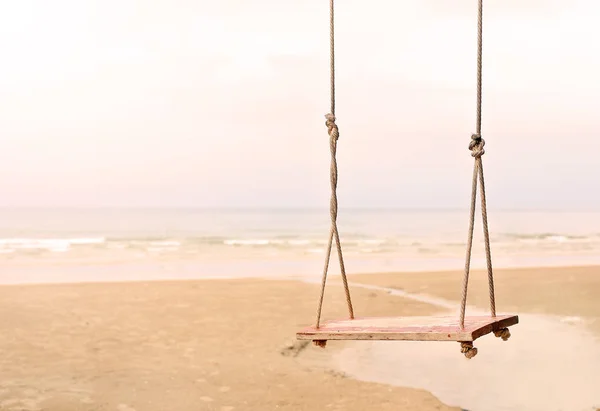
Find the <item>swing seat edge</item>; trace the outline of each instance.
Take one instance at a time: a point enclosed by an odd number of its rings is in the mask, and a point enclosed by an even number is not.
[[[330,340],[363,340],[396,341],[446,341],[469,342],[488,334],[520,323],[517,314],[504,314],[495,316],[465,316],[464,328],[460,328],[457,316],[433,316],[425,317],[417,316],[395,317],[372,317],[338,320],[332,320],[324,322],[317,328],[313,326],[306,327],[296,333],[296,339],[301,340],[323,341]]]

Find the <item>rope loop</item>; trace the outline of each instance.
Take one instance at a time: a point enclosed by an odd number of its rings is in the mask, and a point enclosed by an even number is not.
[[[338,127],[335,122],[336,118],[333,114],[329,113],[325,115],[326,121],[326,125],[328,129],[328,133],[333,140],[337,141],[339,137],[339,132]]]
[[[477,348],[473,346],[473,342],[462,342],[461,345],[461,353],[463,353],[467,359],[470,359],[476,356],[478,352]]]
[[[494,331],[494,335],[499,338],[500,338],[504,341],[506,341],[510,338],[511,334],[508,328],[503,328],[496,331]]]
[[[469,144],[469,150],[471,150],[471,153],[472,157],[477,158],[481,158],[485,153],[484,147],[485,145],[485,141],[481,136],[480,134],[472,134],[470,143]]]

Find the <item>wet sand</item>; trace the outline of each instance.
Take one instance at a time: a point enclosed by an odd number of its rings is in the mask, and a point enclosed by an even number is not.
[[[301,345],[294,339],[296,330],[314,321],[319,285],[286,280],[224,280],[0,286],[0,333],[0,410],[80,410],[220,410],[445,410],[465,408],[472,411],[511,410],[518,401],[521,410],[538,410],[540,394],[561,408],[544,409],[592,410],[600,405],[600,399],[587,392],[600,386],[598,363],[600,305],[596,297],[600,287],[600,268],[589,267],[542,270],[498,270],[497,275],[497,298],[499,311],[518,311],[522,323],[513,328],[513,336],[507,343],[491,337],[478,339],[479,355],[468,362],[453,343],[330,342],[325,349]],[[460,294],[460,273],[351,275],[353,301],[358,316],[403,315],[429,315],[452,311]],[[346,315],[344,293],[334,277],[328,284],[323,317],[342,317]],[[486,307],[484,274],[473,273],[470,314]],[[409,295],[397,296],[384,289],[365,289],[358,284],[401,289]],[[421,292],[437,298],[419,301]],[[501,399],[520,399],[512,402],[490,399],[492,394]],[[488,408],[472,407],[490,403]]]
[[[547,411],[572,410],[595,410],[600,408],[600,328],[600,305],[596,296],[600,288],[600,270],[594,266],[581,268],[506,270],[496,270],[496,298],[500,312],[512,312],[520,314],[520,324],[512,327],[512,336],[506,343],[490,335],[475,341],[480,353],[472,361],[465,361],[454,354],[457,350],[454,343],[407,343],[398,347],[385,342],[353,343],[344,349],[336,358],[338,368],[358,379],[402,386],[423,388],[431,392],[444,403],[478,411],[510,410]],[[366,283],[372,289],[379,289],[373,284],[387,284],[389,292],[418,301],[425,301],[439,308],[443,314],[458,315],[462,273],[431,273],[424,277],[406,274],[363,276],[353,276],[354,283]],[[488,303],[489,299],[486,273],[474,271],[468,300],[477,304],[468,307],[467,314],[478,315],[489,313]]]
[[[596,266],[587,267],[564,267],[509,269],[494,269],[494,278],[496,306],[499,312],[522,312],[564,317],[572,317],[572,321],[584,320],[585,326],[600,336],[600,267]],[[352,281],[402,290],[411,294],[426,294],[458,303],[461,299],[463,271],[444,271],[425,273],[401,273],[352,275]],[[489,306],[489,299],[487,271],[473,270],[469,279],[468,304],[486,311]]]

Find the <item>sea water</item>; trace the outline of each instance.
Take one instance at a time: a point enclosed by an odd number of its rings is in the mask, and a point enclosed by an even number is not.
[[[0,275],[1,282],[89,281],[170,278],[186,278],[304,276],[319,276],[322,269],[330,223],[328,209],[159,209],[155,208],[39,209],[0,209],[0,260],[5,268]],[[340,208],[338,224],[347,271],[351,273],[461,269],[464,263],[468,223],[468,210],[404,210],[348,209]],[[489,222],[493,263],[497,267],[599,264],[600,260],[600,212],[497,211],[489,210]],[[479,217],[474,228],[473,267],[483,267],[485,262],[481,221]],[[340,272],[336,260],[332,260],[331,273]],[[129,267],[116,274],[115,265]]]

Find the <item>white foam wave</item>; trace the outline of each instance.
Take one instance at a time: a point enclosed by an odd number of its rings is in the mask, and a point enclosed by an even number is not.
[[[230,240],[225,240],[223,243],[226,245],[240,246],[243,245],[267,245],[271,243],[271,241],[270,240],[260,239],[250,239],[246,240],[242,239],[234,239]]]
[[[77,238],[69,239],[68,242],[73,245],[86,245],[101,244],[105,243],[106,239],[103,237],[100,237],[96,238]]]
[[[149,243],[153,246],[164,247],[178,247],[182,244],[178,241],[153,241]]]
[[[372,245],[382,245],[386,243],[388,241],[381,239],[367,239],[369,240],[365,240],[359,241],[359,244]]]
[[[242,253],[246,250],[252,253],[267,254],[286,258],[292,255],[301,258],[323,253],[327,245],[327,235],[319,236],[314,232],[296,233],[282,231],[265,235],[246,236],[242,230],[239,235],[219,236],[199,236],[195,234],[189,237],[135,236],[85,236],[70,238],[31,236],[34,238],[0,238],[0,253],[6,255],[15,252],[19,254],[29,254],[37,252],[60,252],[85,250],[86,255],[92,252],[107,252],[120,250],[124,253],[137,250],[144,252],[171,251],[178,251],[184,254],[195,254],[201,252],[213,252],[216,247],[225,247],[221,252]],[[460,238],[453,238],[454,234],[438,236],[412,237],[406,234],[390,235],[373,233],[369,235],[355,233],[341,237],[342,245],[346,253],[370,259],[385,258],[394,255],[400,255],[404,258],[462,258],[465,245]],[[541,258],[550,255],[568,255],[575,256],[596,254],[600,252],[600,235],[573,235],[562,232],[536,234],[524,234],[506,233],[498,235],[492,245],[496,255],[501,258],[520,256],[532,257],[536,256]],[[473,245],[475,254],[483,251],[483,241],[479,237]]]
[[[101,237],[96,238],[70,238],[66,239],[54,238],[0,238],[0,248],[4,253],[17,251],[18,250],[43,250],[55,252],[64,252],[69,250],[71,246],[92,245],[105,244],[105,238]]]
[[[363,248],[365,249],[360,249],[359,252],[364,253],[370,254],[372,253],[376,253],[380,251],[379,249],[375,248]]]
[[[555,243],[561,244],[566,243],[573,243],[577,244],[584,243],[596,243],[600,241],[600,237],[596,236],[572,236],[564,234],[542,234],[538,235],[520,235],[508,236],[515,242],[521,244],[532,244]]]
[[[264,246],[268,245],[281,246],[279,245],[288,246],[322,245],[326,245],[327,241],[326,239],[312,239],[308,238],[302,239],[285,240],[275,239],[264,239],[228,239],[223,241],[223,245],[238,246],[254,246],[259,245]],[[389,240],[379,239],[368,239],[364,240],[342,239],[342,245],[347,246],[377,246],[386,244]]]
[[[146,250],[153,253],[156,252],[160,253],[161,252],[177,251],[179,249],[176,247],[148,247]]]
[[[296,246],[309,245],[311,242],[311,240],[290,240],[287,242],[291,245]]]

